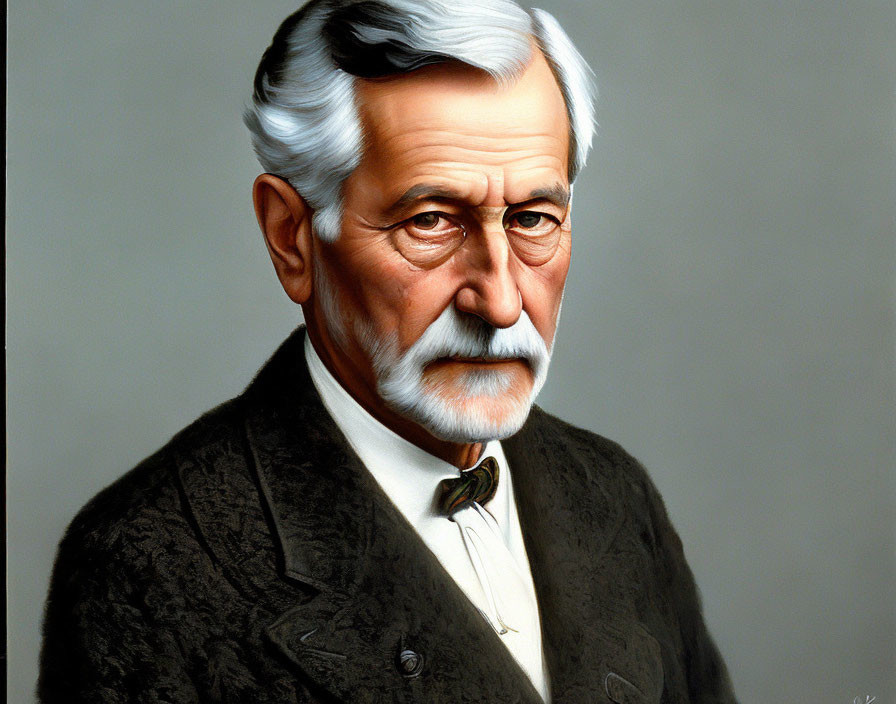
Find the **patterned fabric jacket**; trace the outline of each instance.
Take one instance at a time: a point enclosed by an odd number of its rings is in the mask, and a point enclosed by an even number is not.
[[[46,610],[38,698],[48,704],[141,702],[263,704],[293,702],[540,703],[540,697],[496,635],[366,471],[322,405],[304,365],[302,328],[289,338],[243,394],[200,418],[157,453],[95,497],[72,522],[59,550]],[[545,655],[554,703],[734,702],[724,664],[705,629],[692,576],[658,494],[640,465],[614,443],[561,421],[535,408],[523,430],[503,445],[513,473],[516,500],[541,614]]]

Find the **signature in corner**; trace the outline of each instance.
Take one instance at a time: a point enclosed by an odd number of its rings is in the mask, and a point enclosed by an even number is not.
[[[858,696],[854,698],[852,704],[871,704],[876,701],[876,696],[866,695],[864,701]]]

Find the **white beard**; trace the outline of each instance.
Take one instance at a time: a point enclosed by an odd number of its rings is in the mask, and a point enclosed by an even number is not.
[[[473,443],[509,437],[521,428],[546,378],[550,357],[546,344],[524,310],[517,322],[509,328],[496,328],[475,316],[458,313],[450,304],[405,353],[398,355],[396,339],[378,340],[366,349],[372,360],[379,394],[392,410],[420,424],[434,436],[447,441]],[[508,371],[477,368],[464,373],[455,385],[426,384],[425,367],[434,361],[449,357],[508,359],[524,359],[529,367],[532,386],[527,390],[512,387],[520,383],[518,376]]]
[[[509,437],[521,428],[546,378],[551,354],[525,311],[514,325],[508,328],[495,328],[477,316],[460,313],[450,304],[405,353],[398,352],[397,334],[379,337],[368,323],[358,320],[352,327],[358,342],[371,359],[379,395],[390,409],[422,426],[435,437],[451,442],[474,443]],[[509,371],[478,367],[462,374],[453,384],[426,382],[425,369],[431,362],[448,357],[499,359],[523,359],[528,365],[532,383],[528,390],[520,388],[519,375]],[[336,293],[320,266],[315,269],[315,288],[330,334],[337,345],[347,350],[348,334]]]

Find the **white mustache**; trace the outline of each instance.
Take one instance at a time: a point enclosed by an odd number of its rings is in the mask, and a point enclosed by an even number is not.
[[[467,358],[480,358],[488,360],[524,359],[537,375],[540,368],[549,358],[549,353],[543,339],[532,323],[526,312],[522,311],[519,320],[510,328],[497,328],[476,316],[459,314],[453,306],[448,306],[403,357],[412,359],[419,365],[424,366],[438,359],[454,357]]]
[[[519,319],[512,327],[498,328],[475,316],[461,314],[452,306],[448,306],[415,343],[403,354],[398,353],[396,340],[381,341],[372,355],[380,382],[380,391],[384,398],[402,405],[410,401],[411,391],[425,367],[436,360],[453,357],[468,358],[481,358],[491,360],[524,359],[532,370],[535,390],[540,388],[545,379],[550,359],[550,353],[543,339],[534,326],[526,312],[522,311]]]

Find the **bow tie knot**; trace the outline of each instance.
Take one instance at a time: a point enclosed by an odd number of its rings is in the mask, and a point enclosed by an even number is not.
[[[449,516],[474,502],[483,505],[493,498],[496,492],[499,475],[499,466],[495,457],[486,457],[474,468],[462,471],[459,477],[445,479],[440,482],[440,489],[439,506],[444,513]]]

